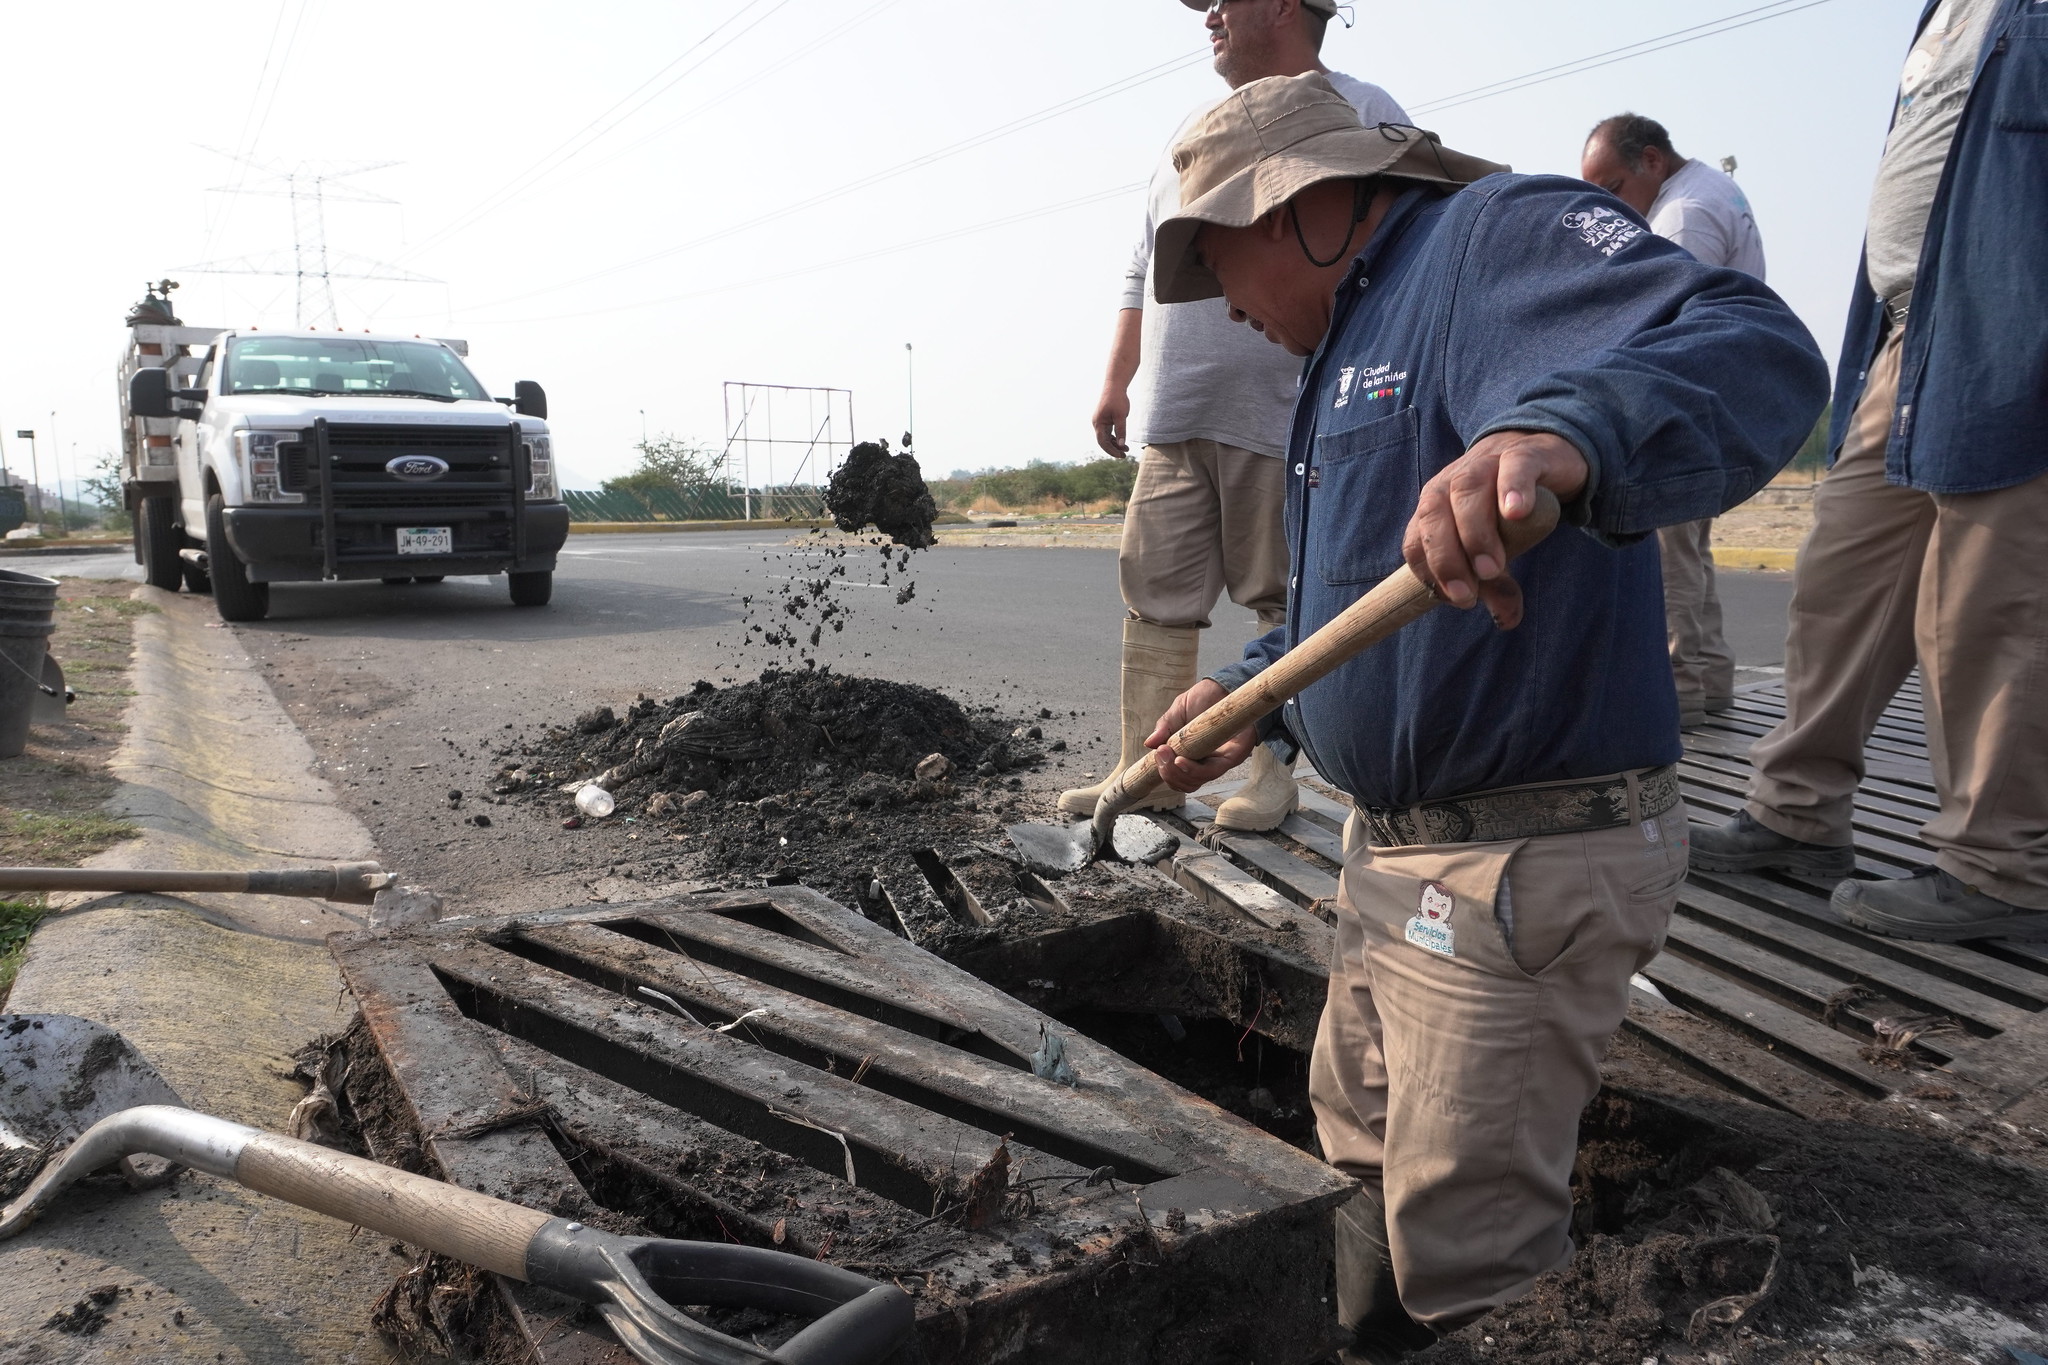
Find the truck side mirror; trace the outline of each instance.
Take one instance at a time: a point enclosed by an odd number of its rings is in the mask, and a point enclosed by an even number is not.
[[[172,403],[173,389],[169,372],[160,368],[146,367],[137,370],[129,380],[128,396],[131,415],[144,418],[169,418],[176,415]]]
[[[547,400],[543,387],[535,381],[522,380],[515,383],[514,408],[519,415],[530,416],[545,420],[548,414]]]

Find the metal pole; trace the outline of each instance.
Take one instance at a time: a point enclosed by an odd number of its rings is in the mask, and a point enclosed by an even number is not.
[[[915,429],[914,414],[914,354],[912,344],[905,342],[907,395],[906,410],[906,446]]]
[[[17,430],[17,439],[26,439],[30,444],[32,464],[32,490],[34,494],[36,509],[36,521],[39,527],[43,520],[43,509],[42,491],[40,487],[39,457],[35,431],[31,430]]]
[[[67,518],[63,485],[63,446],[59,436],[56,418],[56,410],[49,413],[54,451],[53,456],[53,466],[58,496],[59,528],[60,534],[68,532]]]

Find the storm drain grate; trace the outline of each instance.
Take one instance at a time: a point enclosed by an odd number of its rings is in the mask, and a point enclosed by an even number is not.
[[[1844,1101],[1908,1096],[1936,1081],[1995,1111],[2048,1083],[2048,945],[2001,941],[1955,944],[1917,943],[1869,935],[1849,924],[1829,906],[1830,885],[1789,876],[1694,873],[1682,889],[1665,950],[1642,974],[1658,994],[1638,992],[1625,1028],[1666,1057],[1740,1095],[1800,1114],[1824,1115]],[[1216,830],[1202,801],[1156,818],[1184,840],[1166,872],[1211,919],[1186,907],[1163,907],[1150,927],[1122,926],[1110,914],[1057,925],[1003,946],[948,954],[1048,1009],[1061,1007],[1065,987],[1044,964],[1068,965],[1083,996],[1099,995],[1120,961],[1168,961],[1185,966],[1209,1011],[1297,1049],[1310,1046],[1320,1009],[1332,936],[1325,919],[1341,865],[1347,805],[1304,785],[1302,808],[1270,835]],[[1917,681],[1906,683],[1869,744],[1853,822],[1859,876],[1899,877],[1933,858],[1917,830],[1937,810]],[[1785,714],[1781,682],[1742,690],[1733,709],[1687,737],[1680,778],[1694,820],[1718,824],[1741,807],[1749,778],[1748,748]],[[1197,1014],[1201,1006],[1159,1004]]]
[[[920,1347],[929,1361],[1310,1361],[1332,1346],[1330,1211],[1348,1196],[1350,1183],[1304,1153],[1222,1112],[811,890],[793,886],[491,920],[459,921],[404,935],[338,935],[332,947],[426,1150],[449,1180],[559,1213],[628,1219],[655,1232],[778,1246],[898,1283],[918,1302]],[[602,1332],[525,1293],[511,1297],[521,1332],[543,1362],[610,1359]],[[1076,1084],[1041,1078],[1048,1036],[1064,1047]]]

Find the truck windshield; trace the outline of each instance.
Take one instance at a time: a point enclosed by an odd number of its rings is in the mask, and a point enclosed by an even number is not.
[[[281,335],[236,337],[229,344],[222,392],[229,394],[283,393],[345,396],[362,395],[416,396],[442,400],[487,399],[489,395],[455,355],[445,347],[429,342]]]

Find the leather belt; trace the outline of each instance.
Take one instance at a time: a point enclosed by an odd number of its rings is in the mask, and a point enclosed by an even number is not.
[[[1913,290],[1909,290],[1894,299],[1885,300],[1884,305],[1893,326],[1903,326],[1907,320],[1913,295]]]
[[[1375,847],[1507,841],[1556,834],[1592,832],[1631,825],[1660,815],[1680,804],[1681,794],[1673,765],[1596,779],[1499,790],[1401,808],[1356,807],[1369,842]]]

